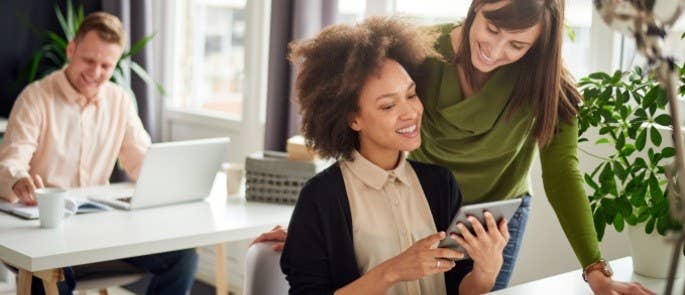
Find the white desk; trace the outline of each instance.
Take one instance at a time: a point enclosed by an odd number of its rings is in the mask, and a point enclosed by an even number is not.
[[[241,200],[225,201],[225,177],[223,173],[218,173],[211,196],[205,201],[134,211],[111,211],[73,216],[65,221],[63,230],[40,229],[38,220],[24,220],[0,212],[0,259],[20,269],[18,293],[26,292],[22,284],[30,283],[31,274],[53,283],[61,278],[60,267],[91,263],[208,245],[221,244],[225,242],[248,239],[268,230],[276,224],[287,224],[295,206],[248,202]],[[216,276],[226,275],[220,270]],[[221,256],[223,250],[218,249]]]
[[[536,294],[572,295],[593,294],[590,288],[581,278],[581,269],[576,270],[519,285],[502,290],[490,293],[490,294],[509,295],[538,295]],[[633,273],[632,264],[632,260],[629,256],[609,262],[614,270],[614,279],[621,281],[636,281],[658,294],[662,294],[665,290],[666,284],[665,280],[654,279],[641,276]],[[685,279],[677,279],[673,294],[683,294],[683,286]]]

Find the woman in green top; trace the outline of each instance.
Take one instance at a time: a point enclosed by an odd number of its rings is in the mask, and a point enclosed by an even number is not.
[[[424,75],[415,78],[417,89],[425,107],[421,131],[423,140],[421,147],[410,155],[412,159],[444,166],[450,169],[461,187],[465,203],[474,203],[523,197],[522,205],[509,223],[510,239],[504,253],[504,264],[496,282],[495,289],[507,287],[517,257],[530,207],[530,189],[527,182],[528,174],[535,151],[539,149],[545,192],[582,266],[589,270],[587,276],[591,289],[598,294],[653,294],[638,284],[613,281],[608,273],[601,270],[601,258],[588,200],[584,192],[576,154],[578,130],[576,116],[581,98],[570,75],[563,65],[561,55],[563,32],[563,0],[473,0],[463,24],[447,24],[436,27],[440,35],[435,47],[445,58],[428,60],[425,64]],[[285,240],[285,228],[277,227],[271,232],[263,234],[256,241]],[[282,246],[276,243],[275,250]]]

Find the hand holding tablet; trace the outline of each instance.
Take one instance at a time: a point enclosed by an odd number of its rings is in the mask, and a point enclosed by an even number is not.
[[[464,253],[465,255],[464,259],[469,258],[464,248],[459,245],[455,240],[450,237],[451,234],[461,235],[461,231],[457,226],[458,223],[462,223],[473,235],[473,229],[470,221],[467,220],[470,215],[474,217],[486,228],[486,222],[483,213],[487,211],[491,213],[497,223],[504,218],[508,221],[511,219],[521,203],[521,199],[513,199],[511,200],[497,201],[493,202],[481,203],[463,206],[452,220],[449,227],[446,232],[447,233],[446,238],[439,243],[438,247],[443,248],[449,248]]]

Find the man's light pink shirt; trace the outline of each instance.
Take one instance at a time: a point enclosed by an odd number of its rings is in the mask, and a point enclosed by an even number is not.
[[[103,85],[95,98],[89,100],[74,89],[68,81],[64,70],[60,70],[26,87],[15,103],[11,112],[3,142],[0,148],[0,195],[12,202],[15,198],[11,188],[18,179],[30,175],[39,174],[47,187],[69,188],[107,184],[115,163],[118,157],[121,166],[131,178],[136,179],[145,153],[151,142],[137,114],[136,109],[129,95],[120,87],[110,82]]]

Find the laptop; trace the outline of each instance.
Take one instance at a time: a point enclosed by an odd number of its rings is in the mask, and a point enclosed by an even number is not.
[[[158,143],[152,144],[147,151],[136,184],[128,183],[82,189],[82,194],[86,195],[88,199],[117,208],[127,210],[132,210],[200,200],[208,197],[216,175],[227,153],[229,138],[213,138],[207,139]]]

